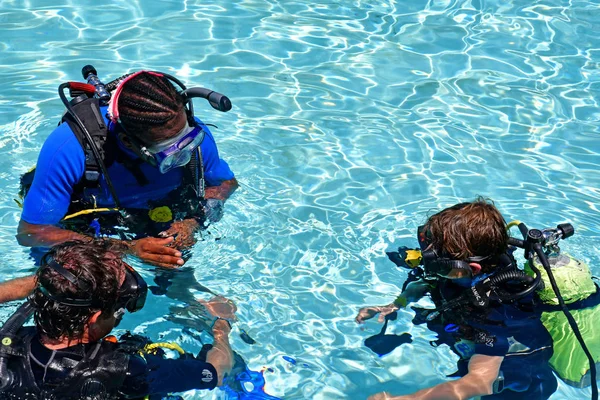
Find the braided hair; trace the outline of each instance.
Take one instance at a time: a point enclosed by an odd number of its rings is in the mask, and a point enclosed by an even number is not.
[[[127,133],[136,137],[147,143],[151,143],[166,139],[163,135],[165,130],[172,129],[178,117],[184,109],[185,101],[170,81],[165,77],[163,77],[143,72],[125,83],[118,101],[120,120]]]

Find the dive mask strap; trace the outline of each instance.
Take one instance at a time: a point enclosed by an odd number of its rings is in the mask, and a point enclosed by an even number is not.
[[[89,285],[76,277],[75,275],[66,269],[59,263],[48,253],[43,257],[41,262],[42,268],[50,268],[66,279],[80,290],[83,292],[89,292],[91,289]],[[81,299],[59,296],[50,293],[41,281],[39,281],[38,288],[41,293],[48,298],[61,304],[79,307],[89,307],[93,305],[93,298]]]

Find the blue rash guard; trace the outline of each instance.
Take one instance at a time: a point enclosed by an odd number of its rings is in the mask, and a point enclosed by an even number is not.
[[[27,223],[39,225],[57,225],[69,210],[75,186],[79,183],[85,172],[85,153],[75,135],[67,123],[62,123],[53,131],[44,144],[39,156],[34,179],[23,205],[22,219]],[[149,202],[162,200],[171,192],[183,184],[184,167],[174,169],[163,174],[156,168],[144,162],[138,165],[149,183],[140,185],[131,171],[124,166],[123,160],[136,160],[136,156],[125,148],[116,139],[116,132],[119,127],[109,123],[106,117],[107,107],[100,107],[101,112],[109,129],[109,133],[118,144],[115,149],[118,154],[108,167],[108,172],[123,208],[146,209],[150,208]],[[233,179],[234,175],[226,162],[220,159],[214,138],[208,128],[200,120],[196,119],[206,132],[204,139],[200,147],[204,166],[205,181],[207,186],[219,186],[223,181]],[[85,187],[83,195],[88,198],[95,198],[98,207],[115,207],[114,202],[103,176],[100,180],[100,187],[95,189]]]

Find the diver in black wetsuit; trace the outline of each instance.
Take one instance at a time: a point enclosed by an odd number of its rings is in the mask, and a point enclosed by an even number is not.
[[[430,296],[436,309],[413,308],[417,311],[414,323],[426,323],[428,328],[438,334],[437,342],[447,344],[460,358],[457,372],[451,376],[461,378],[443,383],[410,395],[394,396],[384,392],[371,396],[368,400],[463,399],[481,396],[486,399],[541,400],[549,398],[557,388],[555,373],[567,384],[580,388],[592,385],[592,398],[597,398],[595,363],[600,363],[599,341],[593,326],[593,315],[600,311],[600,288],[593,281],[588,267],[576,259],[560,253],[557,242],[572,235],[574,231],[570,224],[561,224],[556,229],[530,230],[518,220],[507,225],[500,213],[492,203],[480,198],[473,202],[456,204],[432,216],[417,230],[421,250],[399,249],[399,253],[387,253],[397,265],[411,269],[401,295],[390,305],[362,307],[355,319],[360,324],[378,314],[381,323],[397,310],[426,295]],[[407,342],[406,338],[388,335],[381,334],[368,339],[365,344],[381,355],[391,351],[385,340],[394,339],[397,345]],[[523,248],[528,261],[524,270],[519,269],[511,253],[515,247]],[[525,240],[510,238],[506,230],[514,224],[518,226]],[[551,270],[562,270],[554,279]]]
[[[97,240],[90,243],[70,242],[56,246],[44,257],[36,275],[37,285],[29,300],[8,320],[0,331],[0,399],[102,399],[143,398],[149,395],[151,399],[161,398],[168,393],[197,389],[212,389],[221,384],[225,375],[232,369],[233,356],[228,339],[230,328],[228,320],[220,317],[233,318],[235,306],[224,298],[214,299],[205,305],[212,314],[219,314],[212,326],[214,341],[203,362],[174,345],[169,347],[180,352],[179,359],[164,359],[161,348],[142,337],[127,334],[119,340],[108,335],[120,320],[126,309],[132,312],[141,309],[144,305],[147,289],[144,281],[134,270],[122,261],[122,249],[110,242]],[[35,327],[22,327],[33,311]]]

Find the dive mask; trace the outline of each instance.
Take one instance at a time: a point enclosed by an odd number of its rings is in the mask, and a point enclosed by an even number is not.
[[[132,313],[140,310],[144,307],[148,289],[145,281],[134,268],[125,263],[126,271],[126,277],[119,291],[118,307],[125,308]]]
[[[146,156],[150,156],[153,158],[155,165],[163,174],[174,168],[181,167],[187,165],[191,159],[193,153],[201,144],[204,138],[204,130],[199,126],[190,126],[186,120],[186,124],[182,130],[173,137],[161,143],[141,149],[143,152],[147,152]]]

